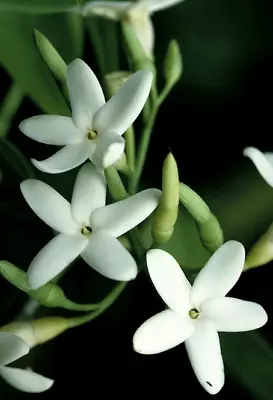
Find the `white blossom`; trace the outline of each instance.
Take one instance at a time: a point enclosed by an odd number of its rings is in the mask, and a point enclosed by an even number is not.
[[[258,304],[226,296],[238,280],[243,270],[245,255],[244,247],[239,242],[229,241],[222,246],[209,260],[205,266],[199,273],[192,286],[187,279],[176,260],[167,252],[156,249],[148,251],[147,256],[148,269],[152,282],[168,308],[152,317],[142,324],[133,337],[133,344],[135,351],[144,354],[153,354],[165,351],[185,342],[186,349],[194,372],[201,385],[211,394],[217,394],[224,385],[224,367],[222,358],[218,332],[238,332],[256,329],[264,325],[267,321],[267,315],[264,309]]]
[[[67,67],[67,83],[72,111],[72,118],[64,116],[50,115],[40,115],[29,118],[21,122],[19,128],[25,135],[39,142],[52,145],[65,146],[52,156],[43,161],[32,160],[33,164],[42,171],[53,174],[68,171],[80,165],[89,158],[98,168],[103,169],[115,163],[123,155],[125,143],[122,135],[131,125],[139,115],[149,95],[153,77],[150,71],[141,70],[132,75],[122,86],[118,92],[106,102],[102,89],[95,75],[85,62],[77,58]]]
[[[245,147],[243,154],[251,159],[260,174],[267,183],[272,187],[273,187],[273,153],[271,152],[266,152],[264,153],[257,149],[258,148],[251,147],[247,147],[246,149]]]
[[[86,163],[80,170],[77,176],[73,191],[71,204],[56,191],[44,182],[33,179],[27,179],[21,183],[21,190],[25,199],[34,212],[48,225],[59,233],[38,253],[29,266],[27,274],[30,287],[36,289],[50,281],[80,255],[94,269],[101,274],[113,280],[126,281],[134,279],[137,273],[137,266],[133,257],[122,245],[117,238],[133,228],[149,216],[157,206],[161,192],[157,189],[148,189],[141,192],[124,200],[105,206],[106,198],[106,184],[104,174],[90,163]]]

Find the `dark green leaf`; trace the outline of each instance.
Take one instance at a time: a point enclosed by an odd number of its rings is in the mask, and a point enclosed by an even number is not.
[[[0,0],[0,11],[18,11],[28,13],[56,13],[64,11],[69,10],[80,4],[80,2],[76,0]]]

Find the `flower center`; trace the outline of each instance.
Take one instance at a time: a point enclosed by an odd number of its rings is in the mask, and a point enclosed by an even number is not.
[[[81,234],[83,234],[85,236],[90,236],[92,232],[92,231],[91,227],[87,226],[84,226],[81,230]]]
[[[97,131],[93,130],[90,130],[88,134],[87,133],[87,137],[89,140],[93,140],[96,139],[97,135]]]
[[[192,308],[189,312],[189,315],[191,319],[197,319],[199,317],[200,313],[196,308]]]

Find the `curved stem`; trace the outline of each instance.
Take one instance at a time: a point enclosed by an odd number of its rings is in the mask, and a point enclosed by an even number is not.
[[[10,128],[12,121],[12,120],[18,109],[21,104],[24,97],[24,94],[20,86],[17,85],[17,83],[13,83],[10,88],[2,104],[0,111],[0,137],[5,138]]]

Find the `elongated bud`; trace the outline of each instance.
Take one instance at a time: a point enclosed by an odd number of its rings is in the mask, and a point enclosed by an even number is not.
[[[208,206],[201,197],[188,186],[183,183],[180,183],[180,201],[192,216],[196,223],[198,232],[203,245],[210,253],[214,253],[224,242],[223,233],[219,223],[216,217],[210,210]]]
[[[47,317],[31,321],[23,321],[13,322],[4,326],[0,328],[0,332],[8,332],[13,333],[18,336],[25,340],[27,344],[31,347],[44,343],[54,338],[65,331],[70,327],[69,320],[65,318],[61,317]]]
[[[51,43],[40,31],[34,29],[34,34],[35,42],[40,53],[43,59],[52,73],[55,77],[57,79],[63,83],[65,83],[67,66],[65,62]]]
[[[159,204],[155,212],[155,216],[152,228],[152,236],[156,247],[165,243],[171,238],[177,218],[178,214],[179,200],[179,177],[178,170],[175,158],[173,156],[170,152],[165,159],[163,164],[162,179],[162,193]]]
[[[271,224],[266,233],[262,235],[259,239],[252,247],[248,253],[246,259],[244,269],[245,270],[253,268],[267,264],[273,260],[273,224]]]
[[[105,169],[105,175],[107,183],[107,184],[110,194],[114,201],[119,201],[124,199],[128,197],[128,195],[126,191],[122,181],[115,167],[110,167]]]
[[[128,79],[132,74],[131,72],[127,71],[116,71],[105,75],[105,79],[107,91],[110,97],[111,97],[118,92],[121,87]]]
[[[176,40],[172,40],[169,44],[164,62],[164,73],[166,82],[166,86],[171,87],[175,85],[180,78],[183,70],[182,57],[179,46],[178,42]]]
[[[82,311],[87,311],[95,309],[97,306],[93,304],[78,304],[71,301],[67,299],[62,289],[57,285],[52,283],[48,283],[40,288],[36,290],[31,290],[28,284],[26,272],[22,270],[16,266],[6,261],[0,261],[0,274],[12,284],[33,298],[41,304],[47,307],[59,307],[64,308],[69,310]]]

